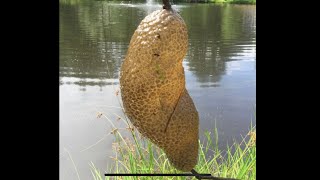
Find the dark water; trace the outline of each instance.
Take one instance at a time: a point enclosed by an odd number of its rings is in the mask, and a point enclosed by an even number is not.
[[[118,127],[124,127],[123,123],[117,120],[117,115],[123,116],[119,103],[120,96],[116,96],[116,92],[119,88],[118,73],[121,63],[125,56],[131,36],[140,22],[148,13],[160,8],[160,5],[148,6],[144,4],[114,4],[96,1],[89,3],[79,3],[79,1],[66,1],[60,0],[60,37],[59,41],[60,49],[60,179],[67,180],[78,179],[76,169],[81,179],[93,179],[90,172],[89,162],[93,162],[102,173],[112,161],[109,156],[113,156],[111,147],[114,137],[106,135],[113,129],[106,118],[97,118],[97,112],[101,111]],[[188,27],[189,33],[189,50],[184,62],[187,88],[198,110],[200,117],[200,133],[217,127],[219,132],[219,140],[222,147],[227,143],[231,144],[234,139],[239,139],[247,133],[254,116],[256,101],[256,7],[251,5],[220,5],[198,4],[180,4],[172,7],[179,10]],[[95,145],[88,149],[91,145]]]

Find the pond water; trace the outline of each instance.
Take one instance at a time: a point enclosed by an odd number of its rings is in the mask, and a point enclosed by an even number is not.
[[[75,167],[81,179],[92,179],[89,165],[91,161],[101,171],[107,170],[107,166],[111,163],[113,136],[107,135],[113,129],[106,118],[97,118],[97,112],[103,112],[118,128],[125,128],[124,123],[118,120],[118,116],[123,116],[120,106],[121,98],[115,94],[119,89],[119,69],[126,54],[131,36],[142,19],[148,14],[155,10],[160,9],[161,5],[154,0],[154,4],[137,4],[111,3],[99,1],[84,3],[73,1],[60,0],[60,24],[59,28],[60,68],[60,179],[65,180],[78,179]],[[256,5],[224,5],[202,4],[177,4],[172,7],[178,10],[188,26],[189,40],[189,49],[184,61],[187,88],[195,104],[200,116],[200,135],[206,130],[218,129],[219,135],[219,144],[223,149],[227,143],[231,144],[234,139],[238,140],[247,133],[251,123],[255,124],[256,88]]]

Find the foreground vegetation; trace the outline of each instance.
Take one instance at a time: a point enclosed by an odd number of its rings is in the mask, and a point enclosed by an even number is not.
[[[241,4],[256,4],[256,0],[205,0],[203,1],[207,1],[211,3],[226,3]]]
[[[164,173],[168,174],[173,173],[184,173],[171,166],[164,152],[149,141],[140,136],[140,134],[133,128],[126,118],[125,122],[128,126],[125,133],[119,129],[114,128],[111,134],[113,134],[115,138],[115,142],[113,144],[114,156],[110,158],[114,159],[114,164],[109,167],[108,168],[107,172],[102,172],[91,163],[91,171],[95,180],[114,179],[109,177],[104,177],[104,173],[146,173],[150,174],[159,173]],[[212,132],[204,132],[205,137],[203,141],[199,141],[200,146],[198,164],[194,169],[199,173],[209,173],[216,177],[225,177],[249,180],[256,180],[256,134],[255,127],[251,127],[248,134],[243,139],[241,142],[236,142],[232,145],[227,147],[226,150],[220,150],[218,146],[218,133],[216,129]],[[156,179],[187,179],[187,177],[156,177]],[[139,177],[119,177],[116,179],[138,179],[142,179]],[[123,134],[129,132],[131,138],[125,138]],[[152,179],[152,177],[143,177],[143,179]],[[102,114],[98,116],[108,118]],[[113,126],[113,123],[108,119]]]
[[[180,2],[197,3],[222,3],[239,4],[256,4],[256,0],[175,0],[172,2],[177,3],[175,2]]]

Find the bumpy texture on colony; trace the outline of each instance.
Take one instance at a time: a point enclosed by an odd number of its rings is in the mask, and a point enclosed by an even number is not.
[[[190,171],[197,164],[198,152],[198,130],[199,122],[198,113],[191,98],[188,93],[185,87],[185,79],[184,70],[182,64],[183,59],[187,52],[188,44],[188,39],[187,28],[183,20],[179,14],[172,10],[166,10],[165,9],[155,11],[144,18],[132,36],[127,54],[121,68],[120,81],[121,94],[126,114],[138,131],[164,150],[170,162],[178,169],[184,171]]]

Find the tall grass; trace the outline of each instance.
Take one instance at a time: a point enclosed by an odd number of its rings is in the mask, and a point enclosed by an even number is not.
[[[213,3],[226,3],[241,4],[256,4],[256,0],[208,0],[208,2]],[[199,0],[201,1],[203,0]]]
[[[236,142],[232,145],[227,147],[226,150],[220,150],[218,146],[218,133],[216,129],[211,132],[208,131],[204,132],[205,139],[201,141],[199,139],[199,147],[200,145],[198,163],[194,169],[199,173],[209,173],[214,176],[219,177],[238,178],[236,179],[252,180],[256,179],[256,148],[255,144],[256,138],[255,127],[251,127],[248,134],[243,139],[241,142]],[[132,126],[127,119],[123,119],[128,126],[127,131],[130,131],[130,138],[125,138],[120,130],[116,128],[110,133],[114,135],[115,141],[112,146],[114,154],[112,158],[114,162],[111,166],[107,168],[107,172],[102,172],[91,163],[91,169],[92,175],[95,180],[102,180],[115,179],[115,177],[105,177],[103,173],[148,173],[152,174],[157,173],[183,173],[183,172],[176,170],[169,162],[164,152],[148,140],[142,137]],[[132,180],[145,179],[187,179],[187,177],[130,177],[117,177],[116,179]],[[101,114],[100,117],[108,118]]]

